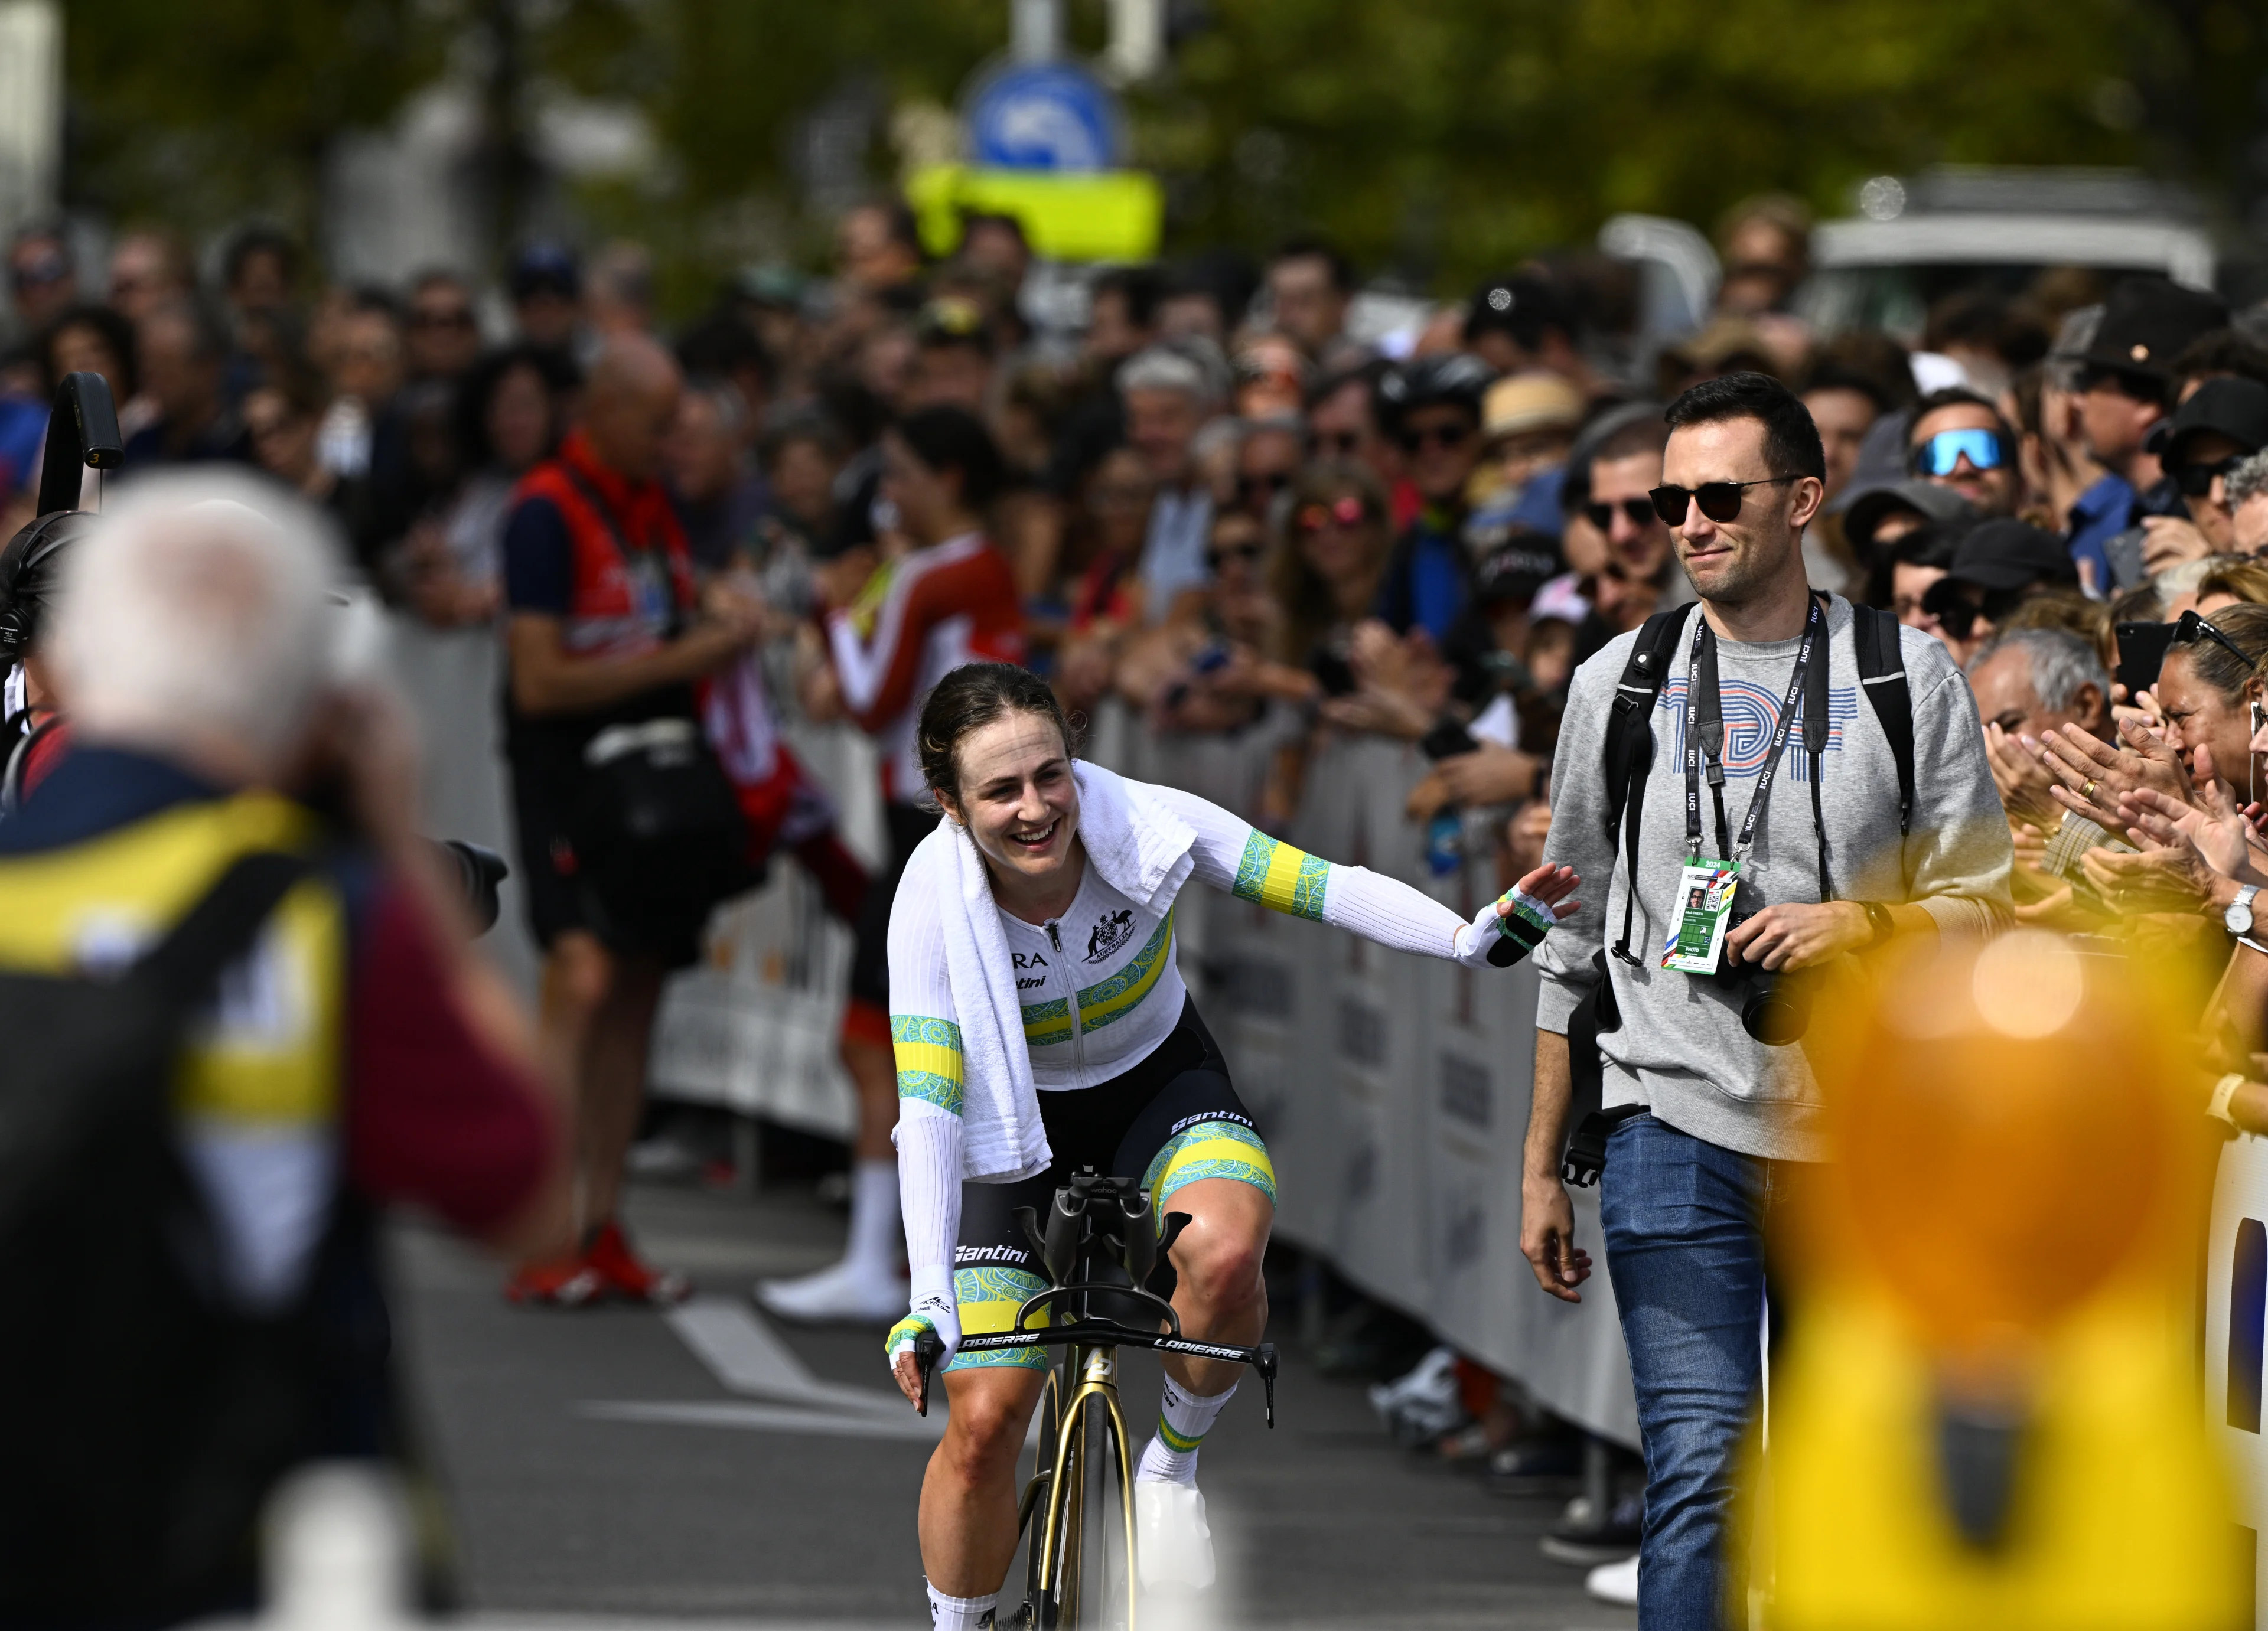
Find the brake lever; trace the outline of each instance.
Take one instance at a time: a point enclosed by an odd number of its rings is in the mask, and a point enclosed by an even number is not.
[[[919,1382],[917,1399],[917,1415],[926,1418],[931,1374],[944,1353],[944,1343],[932,1331],[922,1330],[914,1338],[913,1351],[917,1362]],[[1272,1402],[1270,1415],[1272,1426]]]
[[[1278,1360],[1277,1350],[1272,1343],[1263,1343],[1258,1347],[1255,1367],[1263,1380],[1266,1425],[1271,1431],[1275,1425],[1275,1387],[1278,1373]]]

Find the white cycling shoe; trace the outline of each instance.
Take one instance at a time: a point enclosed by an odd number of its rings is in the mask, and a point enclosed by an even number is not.
[[[1214,1555],[1204,1496],[1194,1485],[1138,1480],[1134,1484],[1138,1539],[1138,1573],[1145,1591],[1160,1587],[1209,1588],[1215,1580]]]
[[[906,1312],[907,1283],[894,1274],[878,1274],[845,1260],[828,1268],[798,1279],[760,1281],[752,1290],[759,1305],[784,1318],[807,1323],[842,1322],[888,1325]]]
[[[1585,1583],[1587,1593],[1596,1600],[1624,1606],[1635,1606],[1638,1601],[1638,1557],[1634,1554],[1623,1561],[1599,1565],[1589,1571]]]

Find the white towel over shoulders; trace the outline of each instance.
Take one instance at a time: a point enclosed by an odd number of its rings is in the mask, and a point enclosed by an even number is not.
[[[964,1175],[976,1182],[1011,1182],[1042,1172],[1051,1161],[1022,1025],[1012,962],[983,858],[966,830],[947,818],[915,849],[898,887],[901,899],[911,893],[933,902],[941,922],[946,980],[961,1034],[965,1075],[963,1091]],[[1088,859],[1106,883],[1141,907],[1162,915],[1191,874],[1196,833],[1146,787],[1101,767],[1078,760],[1072,768],[1081,800],[1079,832]]]

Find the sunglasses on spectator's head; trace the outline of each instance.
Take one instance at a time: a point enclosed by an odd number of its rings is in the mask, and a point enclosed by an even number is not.
[[[2227,476],[2248,455],[2237,454],[2215,462],[2196,462],[2176,467],[2169,472],[2179,491],[2187,496],[2202,497],[2209,495],[2214,480]]]
[[[1743,504],[1746,489],[1759,485],[1778,485],[1801,479],[1794,474],[1743,481],[1723,481],[1705,482],[1693,489],[1668,484],[1651,489],[1649,496],[1654,513],[1667,525],[1675,528],[1684,524],[1690,506],[1697,503],[1703,516],[1712,521],[1722,523],[1736,520]]]
[[[2218,643],[2249,671],[2253,667],[2255,659],[2239,648],[2227,634],[2195,610],[2183,612],[2176,622],[2170,641],[2172,646],[2187,646],[2205,638]]]
[[[2009,461],[2009,451],[2002,436],[1996,429],[1970,429],[1947,430],[1935,433],[1910,451],[1910,473],[1922,477],[1942,477],[1954,474],[1960,459],[1965,456],[1973,468],[1980,472],[2004,467]]]
[[[1367,516],[1362,499],[1347,494],[1329,504],[1314,503],[1304,506],[1296,516],[1296,526],[1302,534],[1316,533],[1332,524],[1344,529],[1360,525]]]
[[[1404,430],[1398,437],[1399,444],[1405,452],[1414,454],[1431,447],[1444,451],[1454,451],[1463,446],[1473,437],[1473,427],[1465,424],[1444,423],[1430,427]]]
[[[1593,502],[1583,505],[1584,514],[1594,527],[1604,533],[1610,530],[1615,511],[1619,509],[1633,526],[1644,527],[1656,518],[1654,501],[1651,496],[1626,498],[1618,502]]]

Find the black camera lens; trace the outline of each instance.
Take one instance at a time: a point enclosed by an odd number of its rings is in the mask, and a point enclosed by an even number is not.
[[[1754,986],[1742,1005],[1741,1022],[1747,1034],[1765,1046],[1786,1047],[1800,1042],[1808,1031],[1810,1006],[1808,995],[1802,987],[1760,972],[1754,976]]]

